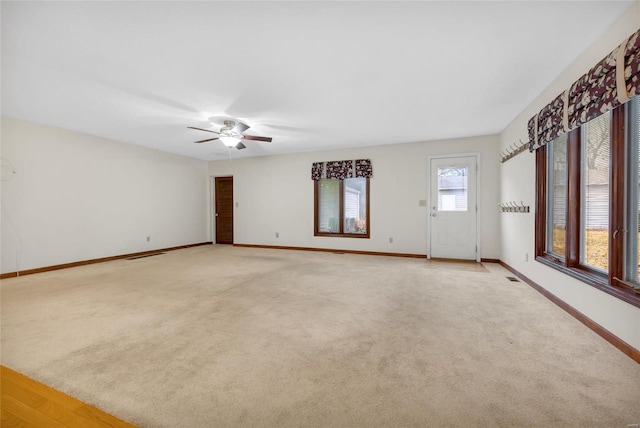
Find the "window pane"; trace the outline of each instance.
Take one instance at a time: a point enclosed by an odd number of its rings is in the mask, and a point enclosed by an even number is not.
[[[640,279],[640,251],[639,247],[640,235],[640,98],[636,97],[628,105],[629,111],[628,122],[629,126],[628,143],[628,155],[630,160],[626,176],[628,184],[627,189],[628,197],[626,228],[629,232],[627,235],[625,265],[625,279],[630,282],[638,284]]]
[[[344,180],[344,233],[366,233],[366,187],[367,183],[366,178],[348,178]]]
[[[582,245],[581,258],[582,263],[600,270],[608,271],[609,253],[610,186],[610,127],[611,113],[606,113],[586,123],[583,128],[581,191],[582,199],[582,228],[581,241]]]
[[[438,211],[468,211],[468,193],[467,189],[468,167],[449,167],[445,168],[438,168]]]
[[[636,275],[633,279],[635,283],[640,283],[640,195],[640,111],[640,97],[635,97],[633,103],[633,122],[635,127],[632,139],[632,147],[635,152],[635,156],[631,158],[637,160],[637,163],[634,163],[636,167],[634,171],[633,177],[630,183],[630,187],[633,187],[635,191],[635,202],[633,206],[636,215],[631,223],[637,227],[630,229],[634,232],[630,233],[635,241],[634,246],[637,264],[635,271]]]
[[[319,232],[324,232],[339,233],[339,180],[335,179],[321,179],[319,183],[318,206],[318,226]]]
[[[547,207],[547,251],[561,257],[565,256],[566,239],[567,183],[567,134],[564,134],[553,141],[549,143],[548,154]]]

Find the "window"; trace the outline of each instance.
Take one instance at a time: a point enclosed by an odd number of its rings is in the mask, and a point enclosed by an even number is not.
[[[588,122],[567,134],[561,136],[536,151],[537,187],[536,234],[536,259],[628,302],[640,307],[640,267],[639,237],[640,227],[640,119],[639,96],[629,102]]]
[[[468,172],[468,167],[456,168],[446,167],[448,168],[438,168],[438,211],[468,211],[468,194],[467,190]]]
[[[358,178],[334,179],[322,179],[315,181],[315,236],[333,236],[369,238],[369,222],[368,218],[369,204],[369,178],[356,177]]]
[[[610,131],[611,113],[609,112],[590,121],[583,126],[581,136],[581,164],[582,164],[580,193],[582,197],[581,206],[581,234],[580,238],[581,246],[581,263],[585,265],[603,272],[608,272],[609,248],[608,242],[610,215],[610,152],[611,138]]]
[[[630,283],[636,286],[640,285],[640,247],[639,243],[640,239],[640,102],[637,97],[629,106],[628,125],[629,130],[628,135],[630,140],[635,140],[636,144],[629,144],[627,148],[627,159],[629,159],[626,177],[626,182],[628,183],[626,216],[627,220],[627,230],[625,266],[625,280]]]
[[[567,136],[565,134],[550,143],[548,164],[549,166],[547,173],[549,186],[547,193],[547,201],[548,211],[546,233],[547,241],[547,252],[564,259],[566,236],[566,218],[567,196]]]

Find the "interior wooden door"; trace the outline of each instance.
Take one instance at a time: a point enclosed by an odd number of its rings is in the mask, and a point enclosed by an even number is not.
[[[233,244],[233,177],[215,177],[215,206],[216,244]]]

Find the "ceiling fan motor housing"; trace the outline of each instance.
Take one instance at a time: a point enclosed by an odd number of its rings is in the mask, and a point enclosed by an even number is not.
[[[223,136],[229,137],[242,138],[242,135],[234,130],[236,123],[233,121],[229,120],[225,120],[224,123],[225,126],[220,129],[220,135]]]

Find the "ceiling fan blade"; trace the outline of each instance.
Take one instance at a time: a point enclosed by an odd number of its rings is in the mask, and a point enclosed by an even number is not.
[[[239,142],[236,146],[236,148],[239,150],[244,149],[247,147],[241,142]]]
[[[196,141],[193,143],[202,143],[210,141],[217,140],[220,138],[216,137],[214,138],[208,139]]]
[[[240,134],[241,134],[245,131],[251,127],[241,122],[237,122],[233,130],[234,131]]]
[[[272,138],[268,137],[264,137],[248,135],[242,135],[243,139],[249,140],[253,140],[267,142],[272,142]]]
[[[195,127],[188,127],[186,128],[197,130],[208,132],[219,134],[219,132],[209,130]]]

